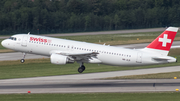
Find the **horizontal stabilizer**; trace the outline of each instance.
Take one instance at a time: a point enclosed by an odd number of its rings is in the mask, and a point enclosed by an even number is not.
[[[152,57],[152,59],[158,62],[170,62],[174,61],[175,63],[176,59],[172,57],[167,56],[165,57]]]

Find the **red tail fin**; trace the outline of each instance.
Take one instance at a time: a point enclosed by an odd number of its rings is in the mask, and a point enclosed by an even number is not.
[[[145,48],[149,48],[156,49],[169,51],[173,42],[174,39],[178,30],[179,29],[174,27],[170,27],[168,28],[160,35],[152,42]]]
[[[178,30],[178,28],[174,27],[170,27],[168,28],[160,35],[152,42],[146,47],[146,49],[157,50],[155,51],[161,52],[161,50],[164,51],[166,51],[164,55],[167,55],[170,49],[175,37]]]

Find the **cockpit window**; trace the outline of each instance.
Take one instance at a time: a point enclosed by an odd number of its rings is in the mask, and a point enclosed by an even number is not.
[[[8,38],[15,41],[17,40],[17,38],[13,37]]]

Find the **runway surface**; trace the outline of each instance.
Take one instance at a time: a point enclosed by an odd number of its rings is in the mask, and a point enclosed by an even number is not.
[[[174,79],[162,79],[134,80],[102,80],[101,78],[113,77],[118,76],[137,75],[144,74],[148,74],[165,72],[169,72],[180,71],[180,66],[175,66],[171,67],[154,68],[146,69],[133,70],[117,71],[111,72],[91,73],[84,74],[66,75],[57,76],[39,77],[28,78],[10,79],[0,80],[0,93],[2,94],[15,93],[27,93],[27,91],[31,91],[33,93],[80,93],[99,92],[139,92],[170,91],[175,91],[175,89],[180,89],[180,79],[172,80]]]
[[[176,91],[174,90],[180,88],[180,80],[166,79],[160,80],[156,79],[150,80],[63,80],[54,82],[48,81],[41,83],[37,81],[34,82],[28,81],[25,83],[18,83],[14,82],[11,84],[1,83],[0,86],[0,94],[19,93],[27,93],[27,91],[31,91],[31,93],[85,93],[104,92],[109,92],[107,93],[114,92],[151,92],[170,91]]]

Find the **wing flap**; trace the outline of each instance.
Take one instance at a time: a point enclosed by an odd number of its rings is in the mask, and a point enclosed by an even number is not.
[[[50,54],[54,54],[53,53],[61,55],[68,56],[74,59],[75,60],[87,60],[93,57],[97,57],[95,56],[100,53],[95,52],[77,52],[75,53],[72,51],[65,52],[65,51],[54,50],[50,52]]]
[[[69,53],[65,52],[62,52],[58,54],[69,56],[78,56],[91,55],[95,55],[100,53],[94,52],[86,52],[82,53],[84,52],[80,53],[73,53],[67,52]]]

